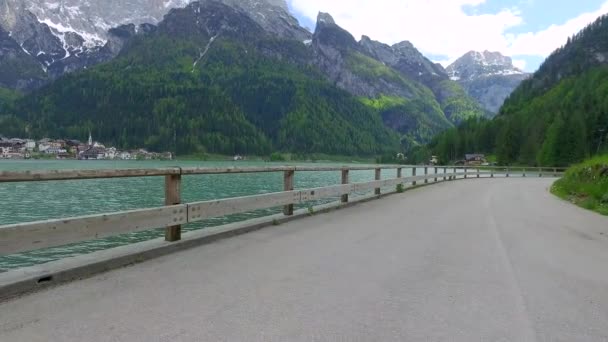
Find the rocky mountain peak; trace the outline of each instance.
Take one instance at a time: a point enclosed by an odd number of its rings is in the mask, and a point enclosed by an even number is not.
[[[242,9],[254,20],[267,31],[273,33],[282,38],[295,39],[295,40],[304,41],[310,40],[312,34],[300,26],[298,20],[290,14],[286,0],[219,0],[231,6]]]
[[[174,37],[191,37],[198,36],[205,40],[222,35],[223,36],[233,36],[239,38],[251,36],[260,36],[264,34],[263,28],[251,18],[242,9],[233,7],[222,2],[211,0],[204,0],[191,3],[184,8],[177,8],[170,11],[159,25],[159,29],[168,34]]]
[[[500,52],[491,52],[486,50],[482,52],[470,51],[450,65],[446,70],[453,80],[472,80],[476,78],[499,75],[521,75],[526,73],[514,66],[510,57],[502,55]]]
[[[482,51],[484,52],[470,51],[450,65],[446,70],[451,79],[459,82],[465,89],[465,90],[488,110],[492,112],[497,113],[504,101],[521,82],[530,75],[514,66],[511,58],[498,52]]]
[[[372,40],[364,35],[359,43],[362,49],[366,54],[371,56],[389,66],[414,79],[424,81],[430,81],[434,79],[447,79],[447,75],[443,67],[437,65],[432,62],[416,49],[412,43],[408,41],[404,41],[391,46],[377,41]]]
[[[336,25],[336,23],[332,16],[329,13],[319,12],[317,18],[317,26],[322,25]]]

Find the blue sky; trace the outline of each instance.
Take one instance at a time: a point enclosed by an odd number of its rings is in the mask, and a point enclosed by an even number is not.
[[[567,37],[577,32],[603,14],[608,13],[608,0],[581,0],[575,1],[553,0],[288,0],[292,13],[300,20],[301,24],[314,29],[317,13],[321,11],[331,13],[338,24],[348,30],[358,39],[363,34],[369,35],[372,39],[391,44],[404,40],[409,40],[429,58],[446,65],[470,50],[484,51],[482,50],[498,51],[513,58],[516,65],[527,71],[534,71],[551,52],[565,43]]]

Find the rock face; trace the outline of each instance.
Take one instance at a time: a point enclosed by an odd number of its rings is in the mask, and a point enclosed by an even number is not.
[[[319,13],[315,32],[313,36],[312,43],[314,62],[329,79],[339,87],[357,96],[366,97],[376,97],[382,94],[389,95],[410,97],[414,95],[399,84],[399,79],[373,77],[368,71],[378,66],[379,62],[362,54],[359,44],[351,34],[337,25],[331,15],[324,13]]]
[[[44,83],[46,76],[43,71],[39,66],[37,61],[14,40],[7,32],[0,28],[0,87],[10,88],[19,90],[23,90],[37,87]]]
[[[440,65],[432,62],[421,54],[410,41],[403,41],[392,46],[371,40],[368,36],[363,36],[360,42],[363,49],[369,54],[386,64],[396,69],[402,73],[412,78],[425,83],[431,83],[438,80],[443,80],[449,78],[444,68]]]
[[[286,0],[221,0],[227,4],[242,9],[250,15],[250,17],[266,30],[282,38],[293,39],[301,41],[307,41],[311,39],[312,34],[308,31],[300,26],[298,20],[290,14]]]
[[[497,52],[488,52],[490,51],[479,52],[471,51],[460,58],[447,68],[446,70],[451,79],[458,82],[465,88],[469,95],[473,97],[489,111],[493,113],[497,113],[507,97],[518,87],[521,82],[531,75],[513,66],[512,59]]]

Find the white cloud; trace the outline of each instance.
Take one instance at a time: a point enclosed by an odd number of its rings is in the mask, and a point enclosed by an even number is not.
[[[582,14],[559,25],[552,25],[546,29],[538,32],[532,32],[521,34],[515,36],[511,35],[506,35],[510,43],[507,52],[512,55],[526,55],[547,56],[556,49],[566,43],[567,38],[573,35],[581,30],[589,24],[596,20],[599,16],[608,12],[608,2],[606,2],[596,11]]]
[[[466,14],[463,7],[484,4],[486,0],[302,0],[290,0],[292,8],[314,21],[319,11],[330,13],[339,25],[348,30],[357,38],[364,34],[376,40],[391,44],[404,40],[410,40],[419,50],[428,55],[445,56],[441,63],[451,62],[470,50],[484,51],[482,50],[498,51],[511,56],[538,56],[545,57],[566,41],[567,37],[572,35],[604,13],[608,12],[608,1],[596,11],[580,15],[562,24],[552,26],[542,31],[513,35],[508,30],[524,24],[522,15],[517,8],[507,8],[491,14]],[[518,62],[522,65],[522,58]]]
[[[526,68],[527,63],[526,60],[520,59],[513,59],[513,65],[517,68],[521,70],[525,70]]]

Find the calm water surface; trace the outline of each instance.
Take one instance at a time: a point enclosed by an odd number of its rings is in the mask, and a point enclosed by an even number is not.
[[[11,183],[0,183],[0,226],[10,224],[58,218],[62,218],[160,206],[164,205],[164,177],[143,177],[137,178]],[[183,203],[282,191],[283,173],[260,173],[256,174],[206,175],[184,176],[182,180],[182,199]],[[138,161],[137,161],[0,161],[0,170],[12,170],[110,169],[170,167],[174,166],[187,167],[277,166],[284,165],[259,162]],[[157,229],[61,247],[8,256],[0,258],[0,272],[15,268],[24,267],[100,250],[161,237],[165,232],[161,229]],[[295,189],[305,189],[340,184],[340,172],[295,172]],[[281,212],[281,207],[212,219],[183,227],[185,232],[273,214]],[[350,175],[351,182],[366,182],[374,179],[374,171],[352,171]],[[298,163],[290,165],[341,166],[345,164],[316,163],[312,164]],[[299,208],[338,200],[334,198],[318,202],[301,204]],[[396,170],[387,170],[383,172],[382,178],[394,178]],[[405,169],[403,176],[409,175],[409,170]]]

